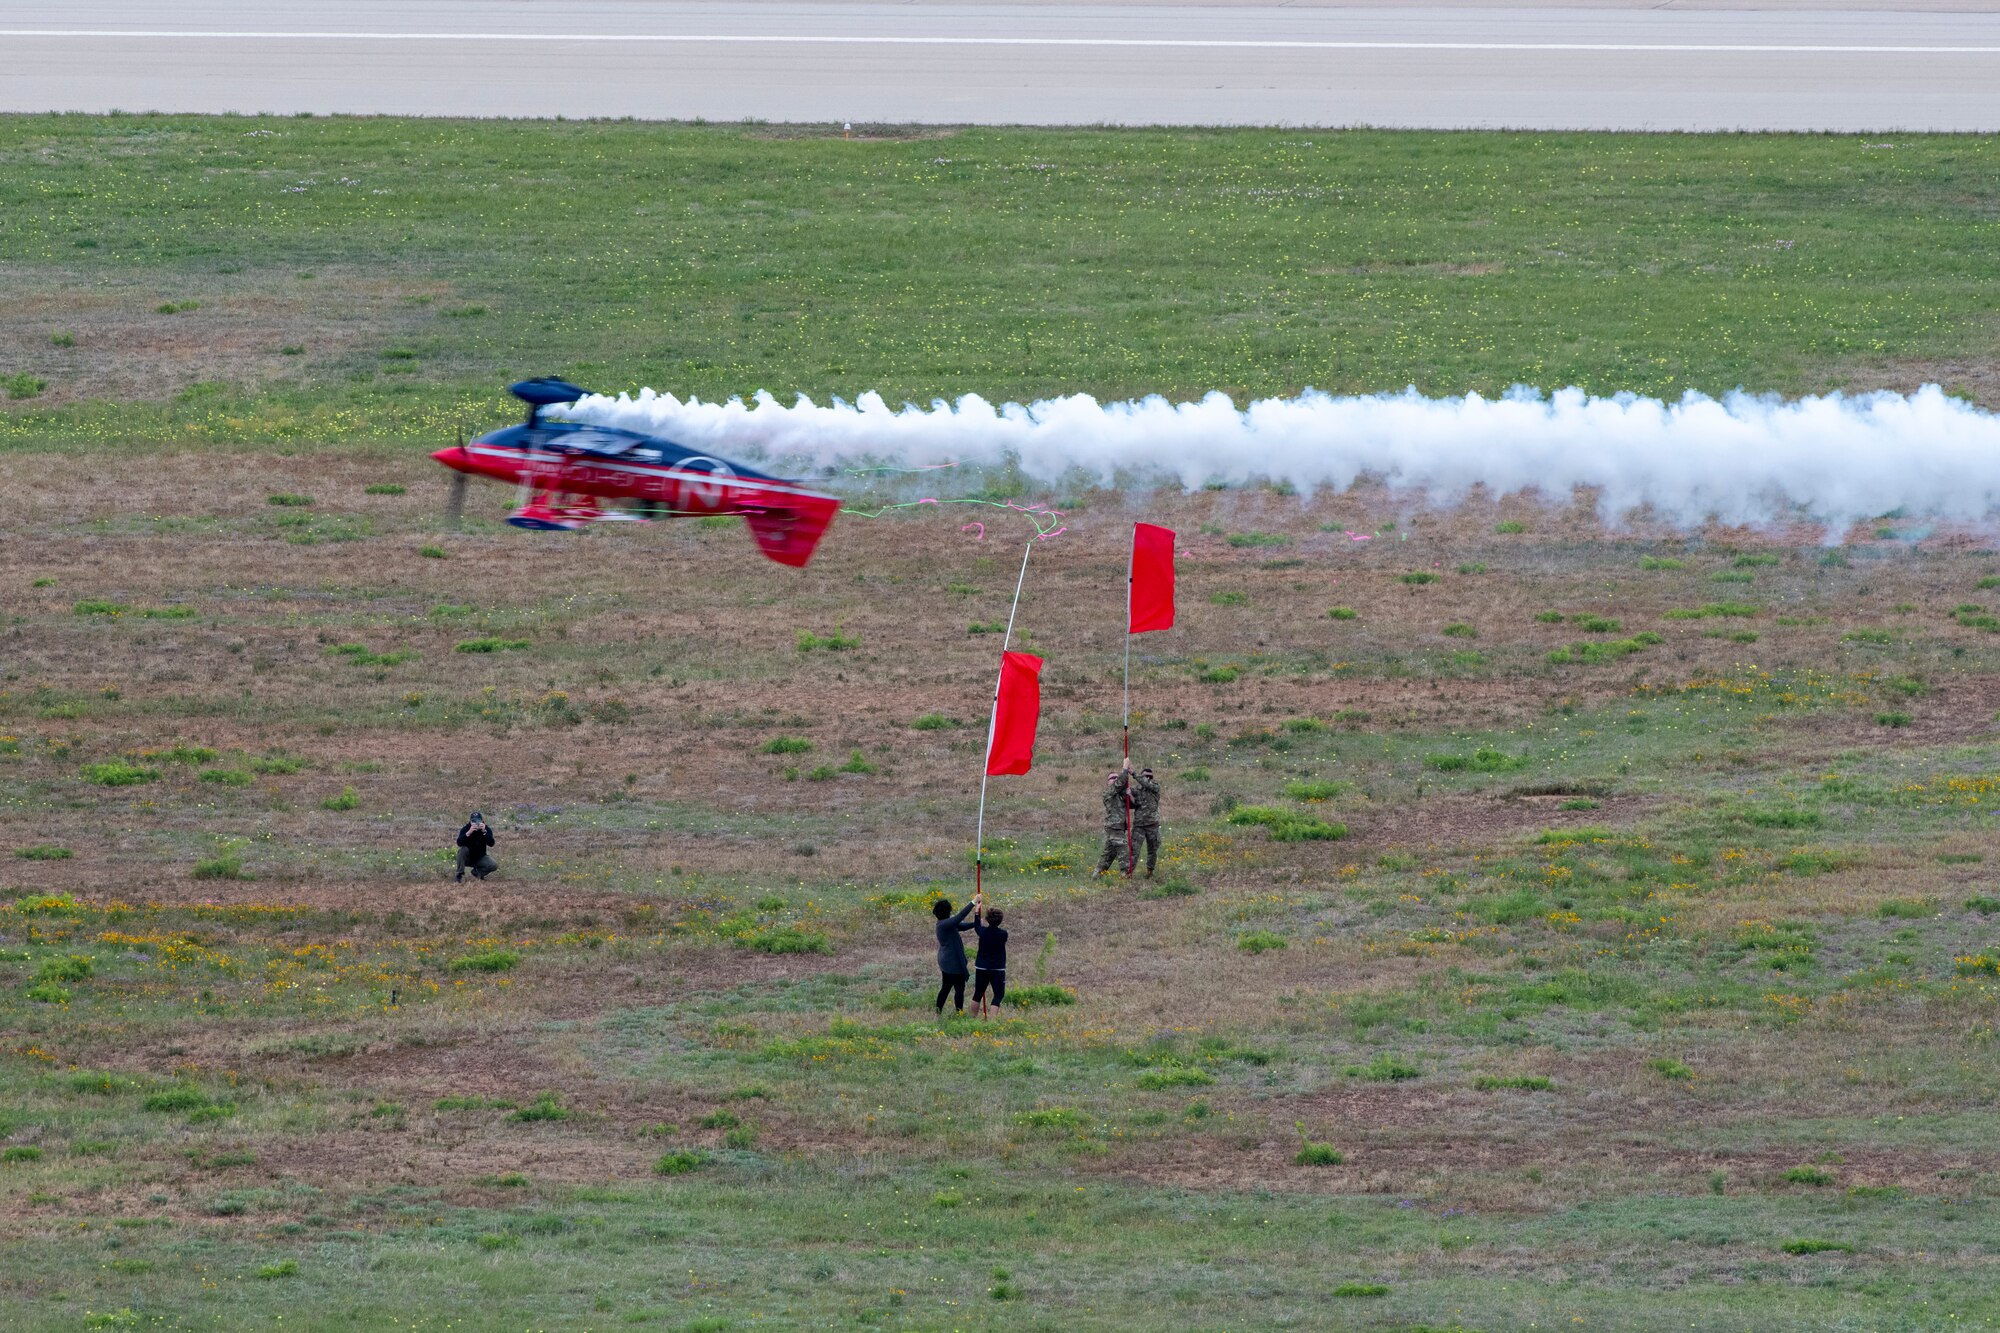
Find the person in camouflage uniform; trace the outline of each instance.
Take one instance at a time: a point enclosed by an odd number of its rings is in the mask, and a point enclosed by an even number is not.
[[[1126,768],[1109,774],[1103,797],[1103,824],[1105,841],[1095,873],[1100,877],[1115,864],[1123,862],[1127,853],[1129,766],[1128,760]]]
[[[1143,847],[1145,855],[1145,878],[1153,878],[1161,837],[1159,823],[1160,785],[1149,767],[1140,771],[1133,782],[1132,845],[1130,853],[1135,865],[1138,851]]]

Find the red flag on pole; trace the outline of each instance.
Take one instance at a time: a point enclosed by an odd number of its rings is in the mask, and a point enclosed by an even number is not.
[[[1139,633],[1171,629],[1175,619],[1175,569],[1174,565],[1175,531],[1164,527],[1136,522],[1133,543],[1129,600],[1129,633]]]
[[[1009,651],[1004,653],[985,770],[987,776],[1027,774],[1032,764],[1040,701],[1039,675],[1044,659],[1025,653]]]

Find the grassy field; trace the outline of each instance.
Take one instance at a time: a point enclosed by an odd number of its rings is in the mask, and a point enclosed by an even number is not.
[[[1512,384],[1665,394],[1944,384],[1994,405],[2000,187],[1994,139],[1219,132],[888,131],[852,140],[797,130],[643,125],[129,116],[0,119],[0,445],[439,439],[508,414],[494,388],[516,375],[562,372],[592,386],[729,394],[1033,397],[1086,390],[1102,397],[1394,390],[1500,391]]]
[[[1944,382],[1994,402],[1990,140],[972,132],[836,140],[774,129],[127,117],[0,120],[0,453],[0,1323],[11,1329],[1250,1329],[1967,1329],[2000,1326],[1999,1050],[2000,556],[1987,537],[1890,515],[1847,534],[1599,528],[1583,507],[1478,500],[1446,513],[1379,492],[1059,493],[1068,530],[1036,548],[1017,638],[1050,661],[1035,772],[994,782],[988,887],[1009,918],[1015,1005],[991,1020],[934,1017],[930,902],[967,892],[984,709],[1025,526],[1000,515],[979,541],[942,509],[840,520],[808,571],[760,561],[736,519],[543,536],[501,526],[509,495],[479,488],[461,531],[440,524],[446,481],[420,450],[502,415],[501,379],[553,369],[608,388],[930,395],[1497,388],[1515,380],[1662,391]],[[1181,624],[1136,644],[1134,756],[1164,775],[1167,846],[1157,879],[1092,881],[1100,783],[1118,748],[1122,546],[1133,517],[1180,530]],[[454,885],[449,838],[473,807],[497,824],[499,876]],[[849,475],[836,483],[861,506],[917,493]],[[1019,483],[938,472],[938,494]]]
[[[418,461],[165,453],[113,495],[62,485],[65,454],[9,456],[0,585],[10,589],[0,713],[0,1228],[9,1250],[0,1303],[9,1328],[874,1328],[1218,1328],[1978,1328],[1997,1322],[1994,821],[2000,555],[1952,535],[1883,531],[1832,551],[1729,532],[1609,534],[1556,509],[1415,513],[1375,494],[1301,501],[1254,489],[1151,498],[1145,512],[1184,533],[1182,625],[1139,642],[1136,753],[1166,775],[1168,846],[1156,881],[1090,881],[1098,782],[1117,749],[1117,583],[1131,496],[1085,493],[1031,567],[1021,637],[1051,661],[1041,756],[1033,775],[995,783],[992,897],[1009,912],[1019,1007],[992,1021],[932,1017],[929,901],[966,892],[982,708],[1018,532],[976,542],[938,514],[843,524],[803,574],[757,561],[736,524],[630,529],[555,541],[497,526],[506,496],[484,490],[465,532],[437,530],[442,481]],[[484,885],[450,883],[448,837],[474,805],[497,820],[502,874]]]

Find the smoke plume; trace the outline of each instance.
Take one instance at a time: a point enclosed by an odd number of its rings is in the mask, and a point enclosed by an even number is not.
[[[1106,484],[1288,482],[1305,494],[1369,479],[1448,505],[1478,486],[1495,496],[1531,491],[1565,501],[1576,487],[1593,489],[1601,518],[1613,523],[1641,508],[1675,525],[1756,524],[1804,517],[1824,522],[1833,541],[1853,522],[1893,511],[1978,522],[2000,508],[2000,417],[1953,399],[1931,384],[1912,394],[1829,395],[1789,400],[1737,392],[1719,400],[1694,393],[1672,403],[1627,394],[1595,398],[1573,387],[1546,397],[1522,388],[1501,397],[1426,398],[1416,392],[1339,398],[1311,390],[1295,398],[1257,400],[1242,410],[1220,392],[1179,404],[1158,398],[1103,404],[1084,394],[998,407],[979,397],[894,409],[873,392],[851,403],[784,405],[767,394],[718,404],[654,393],[588,397],[566,412],[571,418],[663,435],[687,447],[813,469],[859,465],[1014,464],[1030,477],[1050,482],[1079,472]]]

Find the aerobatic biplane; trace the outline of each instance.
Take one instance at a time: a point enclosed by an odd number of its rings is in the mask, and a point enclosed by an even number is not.
[[[478,476],[519,485],[523,500],[506,522],[518,527],[542,530],[574,530],[595,522],[718,515],[742,515],[759,549],[773,561],[796,568],[805,566],[840,506],[839,500],[731,461],[656,437],[614,428],[547,418],[544,410],[576,402],[589,392],[559,379],[531,379],[509,385],[509,391],[527,406],[525,422],[482,434],[470,442],[435,452],[431,457],[457,473],[450,506],[454,516],[461,505],[466,477]]]

